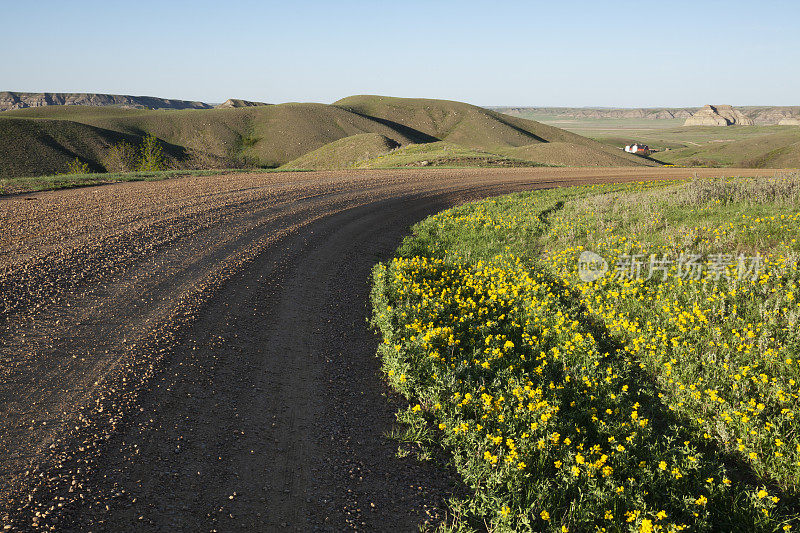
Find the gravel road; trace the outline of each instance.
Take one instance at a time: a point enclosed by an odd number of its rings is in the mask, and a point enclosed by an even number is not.
[[[370,268],[390,256],[411,224],[432,213],[469,200],[514,191],[574,184],[702,175],[774,175],[774,170],[588,169],[544,168],[242,174],[120,184],[0,198],[0,530],[125,531],[417,530],[418,524],[444,519],[447,498],[461,489],[445,468],[396,457],[397,444],[386,438],[400,400],[383,385],[375,352],[377,340],[366,324]]]

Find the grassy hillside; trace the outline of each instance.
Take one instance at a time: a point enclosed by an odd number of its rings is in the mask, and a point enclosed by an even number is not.
[[[417,167],[429,166],[434,167],[509,167],[542,166],[541,164],[527,160],[509,157],[444,141],[421,144],[413,144],[400,148],[382,156],[362,162],[356,165],[359,168],[384,168]]]
[[[334,105],[362,115],[373,117],[389,123],[398,124],[411,128],[439,140],[444,140],[474,148],[488,149],[500,146],[519,146],[536,142],[542,142],[546,139],[538,135],[534,128],[519,128],[512,125],[513,118],[497,114],[491,111],[464,103],[440,100],[396,98],[377,96],[354,96],[337,101]]]
[[[357,163],[379,157],[387,154],[392,150],[400,146],[398,142],[378,133],[364,133],[343,138],[325,145],[302,156],[286,164],[280,168],[310,169],[336,169],[353,167]]]
[[[123,139],[136,145],[145,135],[153,135],[163,142],[172,168],[273,167],[302,164],[308,168],[340,168],[357,164],[365,167],[412,164],[414,159],[458,166],[527,164],[584,165],[645,165],[654,163],[621,152],[613,147],[537,122],[508,116],[467,104],[449,101],[357,96],[342,100],[333,105],[301,103],[199,110],[141,110],[80,106],[53,106],[0,113],[0,134],[9,148],[0,157],[0,174],[7,176],[41,175],[65,171],[65,164],[76,157],[88,163],[92,170],[103,171],[103,155],[111,145]],[[449,144],[414,149],[397,157],[409,157],[404,160],[361,163],[367,155],[372,160],[384,154],[386,146],[422,145],[441,141]],[[507,153],[503,150],[552,142],[548,148]],[[466,151],[454,156],[459,160],[445,161],[452,153],[426,154],[445,149],[449,151]],[[330,143],[365,134],[372,135],[337,144]],[[298,163],[294,161],[305,155],[309,156]]]
[[[93,120],[92,123],[111,129],[133,133],[148,132],[169,142],[208,152],[220,156],[241,157],[260,167],[277,167],[309,152],[341,138],[364,133],[379,133],[399,143],[411,142],[405,135],[372,120],[338,108],[321,104],[297,104],[291,103],[271,106],[157,113],[127,117],[123,119]]]
[[[370,119],[333,106],[309,103],[289,103],[267,106],[202,110],[160,111],[136,111],[74,106],[0,113],[0,117],[9,116],[40,118],[55,118],[73,121],[135,136],[151,134],[169,143],[223,157],[242,157],[261,167],[277,167],[321,146],[342,138],[363,133],[379,133],[399,143],[407,143],[413,140],[403,133]]]
[[[614,148],[561,129],[530,120],[509,116],[465,103],[441,100],[398,98],[379,96],[353,96],[337,101],[333,105],[364,115],[417,130],[437,139],[473,148],[494,152],[499,148],[519,147],[539,143],[551,142],[570,143],[617,155],[628,165],[653,164],[634,156],[624,153],[618,154]],[[565,158],[576,159],[574,154],[564,154]],[[589,165],[593,163],[589,160],[580,162]],[[568,164],[560,161],[554,164]]]
[[[0,178],[9,177],[53,175],[66,172],[69,163],[77,160],[88,165],[88,169],[93,172],[104,172],[108,170],[104,165],[111,147],[119,143],[125,143],[136,146],[141,145],[143,136],[147,132],[105,128],[76,121],[42,119],[30,120],[8,118],[0,113]],[[204,152],[182,144],[164,141],[162,136],[159,144],[163,156],[164,170],[203,168],[213,169],[234,167],[236,160]]]
[[[64,172],[68,163],[78,157],[89,164],[91,170],[98,171],[103,170],[99,163],[107,149],[116,142],[131,140],[130,136],[116,132],[74,122],[47,120],[27,120],[8,118],[0,118],[0,176],[43,175]]]

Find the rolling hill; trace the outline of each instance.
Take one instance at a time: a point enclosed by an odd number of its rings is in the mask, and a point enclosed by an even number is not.
[[[385,155],[362,161],[354,165],[355,168],[376,168],[428,167],[522,167],[547,166],[536,162],[512,158],[495,153],[467,147],[445,141],[438,141],[424,144],[412,144],[396,149]]]
[[[562,159],[554,157],[556,150],[552,151],[550,164],[571,165],[566,161],[571,161],[579,166],[593,166],[592,156],[608,159],[607,155],[616,156],[619,165],[635,165],[652,164],[643,159],[607,145],[558,128],[530,120],[506,115],[487,109],[459,102],[441,100],[397,98],[380,96],[353,96],[337,101],[334,105],[393,124],[398,124],[421,132],[439,140],[496,153],[507,149],[546,143],[563,143],[557,146],[570,150],[572,146],[582,146],[582,157],[572,153],[564,153]]]
[[[77,122],[61,120],[28,120],[0,117],[0,177],[52,175],[64,172],[68,164],[76,159],[86,163],[92,172],[105,172],[104,160],[113,145],[123,142],[135,145],[141,143],[141,136],[102,128]],[[231,162],[222,157],[162,141],[162,153],[169,169],[216,168],[230,166]]]
[[[128,136],[108,130],[70,121],[44,120],[28,120],[9,118],[1,118],[0,123],[0,176],[18,176],[52,174],[63,170],[69,162],[78,157],[88,162],[93,171],[103,170],[99,162],[108,148],[117,142],[130,140]]]
[[[146,135],[153,135],[161,141],[173,167],[182,168],[207,165],[270,167],[306,165],[310,168],[342,168],[348,166],[381,166],[385,161],[369,163],[370,159],[383,157],[388,149],[445,142],[410,151],[400,164],[416,164],[415,157],[422,161],[443,161],[454,156],[454,147],[475,152],[457,156],[456,164],[507,165],[540,164],[590,166],[613,164],[632,166],[657,164],[612,147],[560,129],[533,121],[509,116],[460,102],[355,95],[332,104],[296,103],[211,109],[152,110],[83,106],[48,106],[0,112],[0,135],[11,149],[0,152],[0,172],[10,176],[63,172],[66,161],[78,158],[96,170],[103,170],[103,151],[121,139],[136,144]]]
[[[371,160],[386,155],[401,144],[379,133],[364,133],[346,137],[325,145],[283,165],[284,168],[308,169],[336,169],[352,167],[363,161]]]

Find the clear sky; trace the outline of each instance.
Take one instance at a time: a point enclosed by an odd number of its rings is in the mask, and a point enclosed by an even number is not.
[[[708,103],[743,105],[800,105],[800,1],[567,1],[371,1],[195,2],[140,0],[136,2],[45,1],[0,2],[0,90],[116,93],[219,102],[233,97],[270,102],[301,101],[331,102],[354,93],[453,99],[483,105],[567,106],[698,106]]]

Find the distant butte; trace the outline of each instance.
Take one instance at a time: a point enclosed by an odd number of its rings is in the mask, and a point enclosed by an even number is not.
[[[684,126],[722,126],[741,125],[750,126],[754,124],[753,120],[749,118],[739,111],[728,105],[707,105],[685,120]]]
[[[55,93],[51,92],[33,93],[4,91],[0,93],[0,111],[16,110],[35,107],[67,105],[90,106],[109,106],[133,109],[209,109],[213,107],[203,102],[167,99],[147,96],[136,96],[90,93]]]

